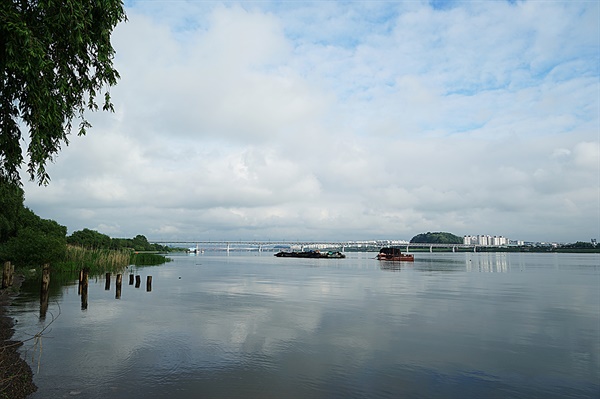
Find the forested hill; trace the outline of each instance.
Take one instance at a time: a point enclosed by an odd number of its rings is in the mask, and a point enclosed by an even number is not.
[[[409,243],[430,243],[453,244],[463,244],[463,238],[447,232],[428,232],[426,233],[418,234],[411,239]]]

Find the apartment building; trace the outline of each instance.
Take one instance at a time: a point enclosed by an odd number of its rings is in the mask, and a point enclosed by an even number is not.
[[[481,235],[474,236],[470,235],[464,235],[463,238],[463,244],[467,245],[498,246],[509,245],[509,239],[505,237],[501,236]]]

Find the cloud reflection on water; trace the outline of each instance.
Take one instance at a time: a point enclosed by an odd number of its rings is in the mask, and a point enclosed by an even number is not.
[[[425,395],[431,382],[449,397],[467,387],[477,394],[490,389],[515,389],[520,392],[538,392],[539,386],[523,387],[523,381],[563,378],[576,389],[589,387],[600,367],[593,356],[600,348],[594,340],[598,333],[596,306],[600,297],[578,269],[574,274],[554,267],[552,255],[423,254],[414,265],[394,274],[381,270],[379,261],[359,259],[351,253],[345,261],[285,262],[270,257],[206,256],[199,267],[194,259],[182,258],[164,266],[143,269],[154,275],[155,289],[150,293],[124,285],[122,300],[115,300],[113,293],[104,291],[102,280],[90,286],[90,307],[83,313],[79,308],[77,295],[64,295],[60,306],[64,310],[53,331],[57,339],[45,347],[41,373],[35,377],[46,387],[38,395],[48,392],[46,388],[83,390],[91,398],[111,392],[116,397],[157,396],[178,391],[181,398],[190,397],[192,392],[236,397],[260,392],[285,397],[329,397],[333,394],[386,396],[385,392]],[[487,270],[501,270],[505,273],[478,273]],[[75,376],[65,383],[64,375]]]

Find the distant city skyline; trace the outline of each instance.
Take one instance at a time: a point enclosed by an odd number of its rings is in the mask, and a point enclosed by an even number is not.
[[[482,245],[508,245],[512,242],[510,239],[503,236],[479,235],[474,236],[470,235],[465,235],[463,238],[463,244],[470,245],[475,245],[473,244]],[[515,240],[517,245],[521,245],[525,242],[521,240]]]
[[[354,240],[313,240],[307,239],[303,240],[299,239],[295,240],[262,240],[258,239],[252,240],[246,240],[242,239],[234,240],[229,240],[225,239],[221,240],[185,239],[179,240],[157,240],[149,238],[149,243],[172,244],[188,244],[201,243],[205,244],[216,243],[245,244],[263,244],[267,245],[290,244],[296,244],[300,243],[307,244],[332,244],[367,245],[404,245],[411,244],[409,239],[376,239]],[[456,245],[493,246],[503,246],[516,245],[518,246],[536,244],[571,244],[577,241],[567,242],[530,241],[510,239],[506,237],[486,235],[471,236],[465,235],[462,242]],[[598,240],[592,239],[584,242],[589,242],[595,245]]]

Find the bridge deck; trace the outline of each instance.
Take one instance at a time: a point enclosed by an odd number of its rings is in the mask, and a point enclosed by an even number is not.
[[[164,245],[179,245],[226,246],[230,247],[233,246],[243,245],[260,247],[271,246],[279,246],[283,245],[288,246],[313,247],[339,247],[343,248],[348,247],[383,247],[388,246],[434,248],[464,248],[487,247],[504,247],[497,245],[462,244],[438,243],[419,243],[397,242],[383,240],[383,241],[358,242],[352,241],[343,242],[323,241],[262,241],[258,240],[254,241],[250,240],[215,241],[205,240],[178,240],[174,241],[156,240],[149,240],[149,242]]]

